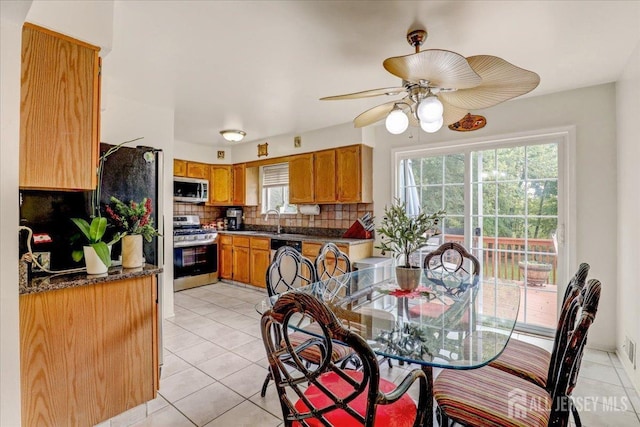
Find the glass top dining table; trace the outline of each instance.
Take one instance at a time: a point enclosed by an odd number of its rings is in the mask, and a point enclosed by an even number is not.
[[[510,338],[517,320],[520,301],[520,290],[516,284],[468,278],[424,270],[418,287],[412,291],[400,290],[393,269],[378,267],[364,269],[295,289],[294,292],[311,293],[325,302],[341,321],[344,326],[361,335],[377,355],[403,362],[420,365],[426,375],[431,391],[433,383],[433,366],[448,369],[473,369],[486,365],[500,355]],[[277,295],[258,303],[258,311],[265,312],[277,299]],[[433,413],[433,399],[428,399],[429,413]],[[432,426],[432,417],[427,417],[425,425]]]

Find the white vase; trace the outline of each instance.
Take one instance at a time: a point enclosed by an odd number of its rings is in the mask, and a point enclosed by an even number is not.
[[[125,268],[135,268],[143,266],[143,239],[142,235],[127,235],[122,238],[122,266]]]
[[[84,246],[83,249],[85,262],[87,273],[92,275],[103,274],[107,273],[108,268],[98,256],[95,250],[92,246]],[[111,250],[111,246],[107,246],[109,247],[109,253]]]

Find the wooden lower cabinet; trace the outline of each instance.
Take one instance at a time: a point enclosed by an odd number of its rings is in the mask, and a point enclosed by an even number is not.
[[[20,344],[21,366],[22,418],[23,426],[66,426],[71,425],[92,426],[155,398],[159,387],[157,323],[157,301],[156,276],[148,276],[24,295],[20,295]]]
[[[250,244],[250,283],[255,286],[266,288],[266,272],[270,262],[270,238],[252,237]]]
[[[250,283],[250,262],[249,255],[250,249],[247,247],[238,247],[234,246],[233,251],[233,264],[234,268],[233,275],[233,280],[243,283]]]
[[[219,238],[219,277],[222,279],[233,279],[233,241],[232,236],[226,235],[220,235]]]
[[[347,244],[338,244],[336,245],[340,251],[346,253],[352,264],[357,261],[372,256],[373,248],[373,241],[364,241],[366,242],[351,245]],[[302,242],[302,255],[314,262],[318,255],[320,249],[325,242],[309,241]],[[331,259],[328,259],[328,264],[331,265]],[[344,270],[346,266],[339,266]]]

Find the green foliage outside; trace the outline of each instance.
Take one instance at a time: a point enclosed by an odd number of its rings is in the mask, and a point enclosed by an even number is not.
[[[536,239],[550,239],[557,227],[558,189],[557,144],[543,144],[487,150],[471,153],[472,229],[481,228],[483,236],[491,236]],[[425,211],[435,212],[443,208],[448,214],[443,222],[443,232],[447,234],[463,234],[465,229],[464,218],[465,154],[449,155],[411,159],[411,166],[422,207]]]

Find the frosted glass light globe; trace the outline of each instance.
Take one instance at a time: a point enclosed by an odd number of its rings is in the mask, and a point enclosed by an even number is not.
[[[409,120],[405,113],[401,110],[396,108],[390,112],[385,121],[385,125],[388,132],[395,135],[403,133],[407,129],[409,124]]]
[[[418,117],[421,122],[435,122],[442,117],[443,113],[443,106],[437,97],[432,95],[427,97],[420,101],[417,111]]]
[[[420,125],[423,130],[428,133],[434,133],[436,132],[442,127],[443,123],[443,117],[440,117],[439,120],[432,122],[426,122],[422,121],[421,120]]]

